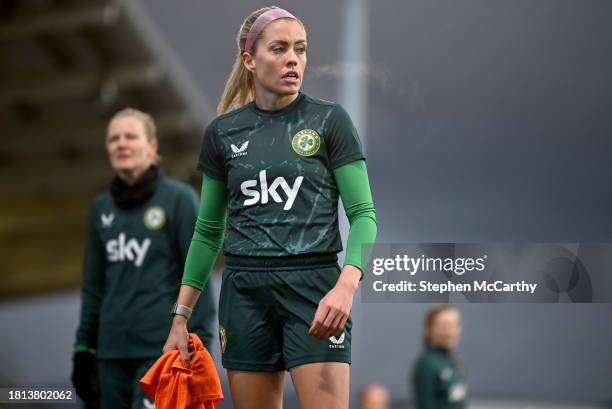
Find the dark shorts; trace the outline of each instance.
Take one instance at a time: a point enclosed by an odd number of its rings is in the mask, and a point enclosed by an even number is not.
[[[257,271],[228,268],[224,271],[219,304],[219,316],[222,363],[225,368],[237,370],[274,372],[288,369],[305,363],[326,362],[341,362],[350,363],[351,337],[351,321],[350,317],[345,327],[335,336],[323,340],[307,335],[320,300],[336,284],[340,271],[339,265],[309,269]]]

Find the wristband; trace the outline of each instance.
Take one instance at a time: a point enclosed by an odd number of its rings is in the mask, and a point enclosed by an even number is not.
[[[187,307],[187,306],[176,303],[175,303],[170,313],[172,315],[180,315],[184,316],[187,320],[189,319],[192,313],[192,308]]]

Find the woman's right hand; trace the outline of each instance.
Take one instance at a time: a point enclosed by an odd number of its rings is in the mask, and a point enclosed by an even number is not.
[[[187,327],[187,319],[183,316],[178,314],[173,316],[172,325],[169,335],[163,349],[163,353],[174,349],[178,349],[182,362],[185,367],[189,367],[190,363],[188,348],[189,337]]]

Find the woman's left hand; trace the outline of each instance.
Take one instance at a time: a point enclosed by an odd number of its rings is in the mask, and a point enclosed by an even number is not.
[[[361,276],[361,272],[358,268],[351,265],[344,266],[336,284],[320,301],[310,328],[309,327],[308,336],[315,336],[321,339],[326,339],[338,333],[342,327],[343,328],[347,321],[351,310],[354,294],[356,290]]]

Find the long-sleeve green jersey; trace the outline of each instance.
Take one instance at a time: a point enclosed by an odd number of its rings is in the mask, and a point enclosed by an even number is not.
[[[188,186],[160,174],[156,181],[155,192],[146,202],[137,207],[127,209],[116,206],[108,190],[93,201],[88,213],[86,242],[83,269],[83,282],[81,316],[76,339],[76,348],[95,348],[98,358],[134,358],[159,356],[170,330],[171,320],[169,313],[177,297],[188,247],[192,237],[198,204],[195,192]],[[190,330],[195,332],[208,344],[212,338],[215,312],[210,286],[206,286],[190,322]]]
[[[228,193],[228,226],[223,248],[226,253],[247,256],[275,257],[309,253],[338,253],[342,248],[337,219],[338,191],[332,170],[346,163],[364,158],[358,135],[346,111],[338,104],[310,97],[300,92],[295,100],[279,111],[263,111],[252,102],[241,108],[216,118],[205,132],[198,168],[211,177],[224,182]]]
[[[263,111],[252,102],[241,108],[216,118],[205,131],[198,167],[204,173],[203,200],[194,237],[187,261],[186,275],[182,283],[199,288],[205,280],[211,257],[215,257],[222,242],[225,254],[258,257],[335,254],[342,250],[338,222],[338,200],[341,195],[351,226],[347,263],[362,268],[361,243],[373,243],[376,233],[376,220],[360,140],[347,112],[338,104],[310,97],[301,92],[294,101],[278,111]]]

